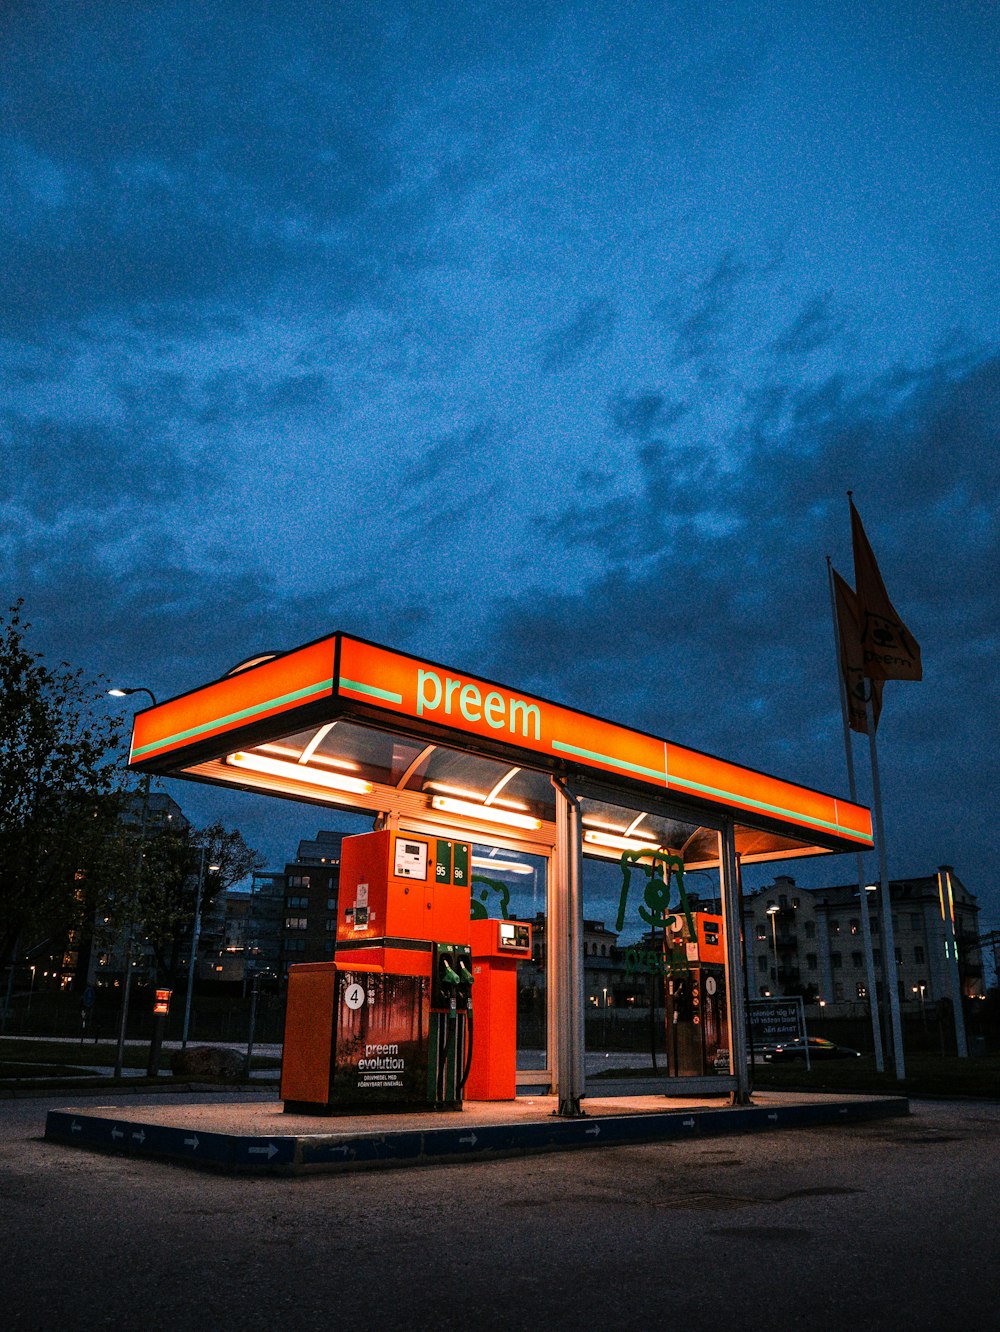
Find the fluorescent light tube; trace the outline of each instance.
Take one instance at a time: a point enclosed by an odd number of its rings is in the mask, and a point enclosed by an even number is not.
[[[317,770],[307,765],[283,761],[255,753],[237,752],[227,756],[226,762],[230,765],[251,771],[295,781],[307,785],[353,794],[369,794],[374,788],[371,782],[341,774]]]

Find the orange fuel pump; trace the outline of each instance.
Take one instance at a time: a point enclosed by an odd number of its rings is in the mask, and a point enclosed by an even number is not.
[[[475,1039],[465,1093],[468,1100],[499,1100],[514,1099],[516,1092],[517,963],[531,958],[532,942],[531,925],[525,922],[488,919],[471,920],[472,969],[475,980]]]
[[[723,921],[720,915],[694,911],[692,915],[695,937],[688,937],[687,925],[678,917],[677,922],[683,941],[685,964],[671,962],[665,978],[665,1011],[667,1030],[668,1058],[672,1075],[700,1075],[728,1072],[729,1042]],[[676,949],[667,949],[667,957],[676,956]]]
[[[470,950],[469,844],[383,830],[343,840],[334,962],[293,966],[289,972],[281,1094],[286,1110],[324,1112],[354,1108],[460,1108],[469,1068],[473,977]]]

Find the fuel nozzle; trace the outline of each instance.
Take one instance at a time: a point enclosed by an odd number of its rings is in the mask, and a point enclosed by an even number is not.
[[[461,975],[452,968],[447,955],[443,955],[440,960],[440,977],[441,983],[458,987],[463,983],[463,979]],[[460,970],[463,964],[459,963]]]

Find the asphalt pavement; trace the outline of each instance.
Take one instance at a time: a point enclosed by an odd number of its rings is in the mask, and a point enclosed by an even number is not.
[[[1000,1103],[914,1102],[911,1117],[857,1125],[510,1159],[493,1163],[284,1179],[194,1173],[157,1162],[85,1153],[40,1141],[46,1112],[59,1098],[0,1102],[0,1224],[3,1233],[2,1322],[10,1330],[124,1328],[165,1329],[435,1329],[614,1329],[638,1326],[695,1329],[930,1329],[996,1326],[1000,1275],[996,1220],[1000,1181]]]

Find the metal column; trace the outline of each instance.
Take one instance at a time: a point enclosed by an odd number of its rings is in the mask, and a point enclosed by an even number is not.
[[[720,834],[721,846],[722,889],[727,961],[728,1004],[732,1063],[731,1072],[736,1078],[736,1089],[732,1096],[735,1105],[750,1105],[749,1076],[747,1062],[746,1014],[744,1000],[745,989],[742,945],[743,922],[739,886],[739,871],[736,854],[735,827],[732,818],[726,818]]]
[[[957,1056],[963,1058],[969,1057],[965,1026],[958,956],[957,934],[951,866],[940,866],[937,874],[944,941],[944,950],[947,964],[955,1030]]]
[[[553,779],[556,796],[556,841],[554,863],[554,897],[551,910],[550,947],[550,1004],[554,1019],[557,1114],[566,1117],[580,1117],[585,1083],[583,1024],[583,919],[581,827],[579,803],[562,782]]]

